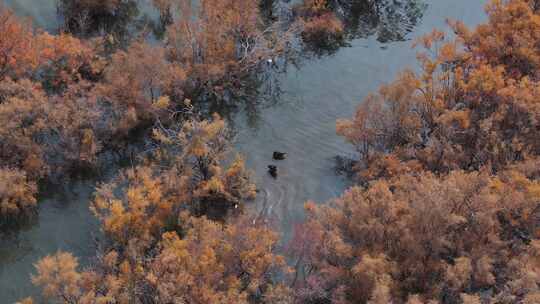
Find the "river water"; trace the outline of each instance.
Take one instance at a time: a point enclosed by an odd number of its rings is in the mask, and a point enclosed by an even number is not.
[[[272,221],[286,236],[290,235],[293,225],[302,219],[304,201],[323,202],[339,195],[349,184],[347,179],[336,174],[334,157],[338,155],[353,155],[353,150],[335,132],[335,119],[351,117],[356,106],[370,92],[375,91],[380,84],[391,81],[403,68],[418,69],[415,59],[416,51],[410,47],[414,38],[429,32],[435,27],[445,29],[445,18],[459,19],[472,26],[485,20],[484,6],[487,0],[387,0],[385,6],[373,15],[357,15],[361,25],[354,32],[356,38],[350,41],[350,45],[339,49],[334,53],[303,60],[298,67],[291,66],[277,78],[282,92],[276,102],[264,103],[260,106],[240,108],[233,118],[232,124],[237,132],[235,148],[245,156],[248,166],[253,169],[260,193],[252,208]],[[33,264],[42,257],[60,250],[73,252],[83,262],[94,253],[94,238],[98,231],[97,223],[87,208],[96,182],[82,180],[48,190],[40,199],[40,210],[38,220],[27,227],[0,239],[0,303],[10,303],[37,292],[30,282],[30,275],[34,272]],[[56,15],[56,0],[3,0],[20,15],[30,17],[36,26],[54,31],[61,22]],[[273,150],[288,152],[288,158],[283,161],[272,161]],[[279,176],[276,180],[269,176],[266,169],[269,164],[278,165]]]

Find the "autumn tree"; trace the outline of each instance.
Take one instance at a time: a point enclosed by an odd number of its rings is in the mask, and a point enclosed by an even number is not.
[[[250,176],[245,167],[242,159],[238,158],[227,167],[223,163],[228,151],[225,122],[216,116],[213,121],[201,121],[191,120],[183,123],[179,130],[156,128],[154,132],[156,143],[151,156],[146,160],[146,164],[126,171],[114,182],[100,186],[91,209],[103,223],[103,230],[116,242],[123,245],[136,239],[139,246],[152,246],[161,234],[175,227],[175,223],[181,211],[189,211],[196,215],[222,216],[229,209],[237,207],[245,201],[255,196],[255,187],[249,180]],[[118,189],[124,189],[120,197],[116,194]]]
[[[194,6],[192,1],[183,0],[170,1],[177,17],[167,30],[167,48],[169,60],[180,63],[189,76],[190,84],[186,89],[191,92],[191,97],[201,96],[207,98],[222,97],[229,88],[232,93],[239,91],[243,86],[242,78],[248,76],[264,67],[263,63],[286,51],[288,42],[292,39],[292,31],[282,30],[279,24],[275,25],[265,26],[261,20],[258,2],[245,0],[237,1],[227,0],[211,1],[205,0]]]
[[[35,35],[26,24],[19,21],[5,7],[0,7],[2,33],[7,34],[0,39],[4,54],[0,79],[0,166],[4,175],[2,180],[5,184],[2,193],[2,225],[7,219],[20,219],[32,214],[35,210],[36,198],[36,182],[42,178],[62,175],[76,163],[93,163],[100,146],[95,137],[100,113],[98,107],[85,99],[71,95],[76,89],[66,90],[68,84],[74,84],[81,81],[80,71],[85,64],[85,58],[94,60],[90,50],[86,48],[77,40],[68,36],[52,36],[46,33]],[[63,90],[63,96],[47,94],[57,90]]]
[[[194,303],[271,303],[292,300],[292,292],[275,279],[287,273],[284,257],[276,253],[279,239],[277,234],[268,227],[245,215],[214,221],[207,218],[212,204],[220,208],[233,208],[256,193],[241,159],[237,159],[227,166],[222,163],[226,158],[227,142],[225,123],[217,116],[211,121],[188,120],[177,130],[156,127],[154,134],[156,144],[150,156],[142,161],[142,165],[127,170],[114,181],[98,188],[92,209],[100,221],[106,238],[95,265],[87,270],[81,270],[76,259],[71,254],[61,253],[46,257],[36,264],[37,274],[33,278],[34,283],[42,288],[44,298],[65,303],[94,303],[98,302],[147,303],[189,302]]]
[[[308,220],[301,240],[308,241],[310,250],[300,251],[303,263],[299,273],[305,277],[299,288],[299,295],[310,304],[319,301],[347,303],[401,303],[417,294],[425,301],[434,300],[444,303],[455,303],[462,293],[469,297],[478,296],[481,290],[490,289],[494,291],[490,299],[510,299],[515,302],[538,293],[538,277],[530,274],[538,270],[537,260],[529,255],[538,250],[539,226],[535,219],[540,215],[538,205],[538,181],[529,179],[519,171],[508,171],[495,178],[485,173],[467,173],[455,171],[442,179],[428,172],[416,177],[404,174],[393,182],[377,181],[365,189],[355,187],[347,191],[342,197],[330,202],[328,206],[317,206],[313,203],[307,203]],[[528,263],[524,271],[515,269],[516,263]],[[532,284],[525,287],[524,280]]]
[[[129,303],[165,303],[178,302],[203,303],[275,303],[266,301],[267,297],[278,301],[290,297],[288,289],[272,280],[273,275],[284,270],[284,258],[274,253],[277,243],[277,234],[264,227],[253,225],[248,219],[225,225],[202,218],[183,216],[183,233],[166,232],[153,252],[146,253],[130,250],[123,254],[118,251],[111,251],[101,257],[99,265],[89,270],[80,270],[77,259],[68,253],[58,253],[52,256],[47,256],[36,264],[37,273],[33,278],[34,283],[42,288],[44,297],[49,300],[55,300],[61,303],[98,303],[102,302]]]
[[[83,77],[98,73],[102,62],[95,52],[99,45],[96,41],[84,42],[67,34],[53,35],[43,32],[33,30],[28,22],[19,20],[12,11],[0,5],[0,30],[4,33],[0,39],[0,80],[8,76],[14,79],[23,78],[30,78],[47,84],[53,89],[70,82],[76,81]]]
[[[41,86],[35,84],[28,80],[14,82],[9,79],[0,83],[2,94],[4,100],[0,105],[0,120],[2,123],[2,128],[0,128],[0,157],[3,166],[11,166],[24,169],[30,178],[38,178],[44,176],[47,171],[46,165],[43,159],[43,149],[38,143],[34,141],[34,135],[41,131],[44,127],[43,123],[44,117],[43,107],[46,106],[46,98]]]
[[[83,41],[67,34],[51,35],[45,32],[35,36],[35,42],[38,47],[38,68],[36,69],[32,78],[42,83],[46,89],[55,93],[64,90],[71,84],[77,83],[82,80],[88,80],[92,81],[99,78],[105,65],[105,60],[98,54],[102,46],[101,40],[93,40]]]
[[[101,41],[83,41],[66,34],[54,35],[31,30],[27,23],[17,21],[9,10],[0,7],[0,29],[7,35],[0,37],[0,147],[0,219],[10,219],[35,209],[36,180],[64,173],[75,166],[95,164],[102,147],[139,126],[154,124],[152,137],[145,153],[113,180],[98,187],[91,208],[101,224],[104,239],[91,266],[83,270],[74,256],[62,252],[37,262],[34,283],[42,288],[45,299],[62,303],[406,303],[410,304],[537,303],[540,296],[540,224],[540,169],[538,58],[539,19],[538,0],[494,0],[487,8],[489,20],[472,31],[459,22],[449,22],[457,37],[452,40],[436,30],[416,42],[425,50],[418,55],[420,72],[403,71],[396,80],[367,97],[350,120],[339,120],[336,130],[358,149],[357,175],[360,183],[326,205],[306,204],[307,220],[297,228],[290,247],[296,272],[292,281],[293,291],[278,281],[287,275],[284,258],[278,254],[278,234],[242,212],[242,205],[257,194],[241,156],[232,158],[226,123],[216,115],[212,120],[194,120],[194,101],[223,98],[244,85],[243,80],[269,67],[268,60],[286,51],[294,29],[283,31],[282,25],[262,22],[258,1],[203,0],[195,5],[189,0],[155,0],[162,15],[171,19],[163,45],[149,45],[140,40],[104,59],[100,55]],[[333,6],[347,1],[305,0],[295,10],[303,21],[303,39],[328,41],[343,36],[344,27]],[[126,1],[62,1],[65,16],[78,31],[97,20],[120,14]]]
[[[26,79],[15,81],[8,78],[0,82],[0,163],[0,167],[7,169],[4,181],[6,187],[1,191],[4,200],[2,216],[10,212],[14,219],[22,219],[34,213],[37,192],[34,184],[41,180],[58,181],[78,169],[95,167],[98,163],[97,155],[110,140],[118,126],[108,113],[109,107],[94,96],[85,81],[72,85],[60,95],[48,96],[40,84]]]
[[[28,22],[22,22],[16,17],[12,11],[0,3],[0,30],[3,34],[0,38],[0,80],[8,76],[20,75],[34,68],[37,64],[37,55],[34,51],[35,47],[33,39],[33,34],[30,26]]]
[[[318,47],[328,47],[341,44],[344,38],[344,27],[343,23],[333,11],[329,0],[305,0],[294,8],[295,13],[299,16],[302,23],[302,37],[308,44],[312,44]]]
[[[6,97],[5,101],[0,104],[0,120],[4,126],[0,130],[0,162],[5,166],[15,166],[25,170],[30,178],[36,179],[44,177],[60,177],[74,167],[96,164],[96,155],[102,149],[102,144],[113,135],[115,125],[106,111],[108,107],[95,97],[84,83],[73,85],[62,95],[47,96],[39,84],[24,80],[17,82],[6,80],[0,86],[0,94]]]
[[[35,183],[31,181],[29,181],[24,172],[19,170],[6,168],[0,168],[0,227],[11,222],[13,222],[23,217],[27,217],[36,211],[37,202],[35,196],[37,192],[37,187]]]
[[[104,61],[96,52],[99,48],[99,42],[93,41],[84,42],[66,34],[54,35],[31,29],[30,24],[15,17],[13,13],[4,6],[0,6],[0,29],[3,34],[0,40],[1,57],[0,62],[0,148],[0,167],[15,173],[6,175],[6,181],[15,179],[20,186],[15,187],[11,193],[7,189],[3,191],[6,198],[5,207],[13,211],[15,205],[19,205],[20,212],[12,212],[24,215],[29,213],[25,206],[35,205],[35,198],[27,198],[36,194],[36,189],[26,192],[20,189],[34,189],[34,184],[43,178],[57,178],[64,175],[75,167],[96,163],[96,156],[105,141],[113,134],[110,117],[105,112],[106,105],[95,98],[95,94],[91,93],[93,87],[87,80],[96,80],[104,66]]]
[[[452,24],[457,34],[463,41],[464,46],[470,51],[476,61],[481,61],[494,67],[499,66],[504,67],[507,76],[517,79],[526,76],[537,80],[537,72],[540,68],[540,58],[538,54],[538,46],[537,42],[540,38],[540,26],[538,18],[538,1],[532,0],[497,0],[489,3],[486,9],[489,16],[487,23],[479,25],[474,31],[468,29],[460,22],[453,21]]]
[[[427,50],[418,55],[421,72],[403,71],[395,82],[383,86],[358,107],[353,119],[337,121],[337,131],[356,147],[360,158],[355,168],[360,184],[326,206],[306,205],[309,221],[300,227],[294,240],[300,245],[292,246],[298,258],[297,295],[307,303],[529,303],[538,298],[538,218],[540,210],[538,204],[539,114],[535,60],[535,32],[539,16],[535,1],[492,1],[487,10],[490,21],[471,31],[458,22],[450,22],[458,38],[449,41],[444,33],[436,30],[417,41]]]
[[[537,82],[534,72],[517,64],[526,48],[530,46],[530,52],[534,52],[529,43],[534,37],[529,30],[523,31],[522,26],[534,28],[538,17],[528,1],[515,1],[504,2],[496,1],[488,7],[489,21],[472,32],[456,21],[452,25],[459,37],[454,41],[447,41],[444,33],[436,31],[418,41],[427,51],[418,55],[422,73],[405,72],[393,83],[382,87],[378,94],[371,95],[358,109],[353,120],[339,120],[338,133],[356,146],[362,160],[359,165],[363,181],[387,175],[375,166],[391,167],[387,160],[396,159],[400,165],[443,173],[456,169],[475,170],[488,165],[492,170],[499,170],[510,164],[528,157],[537,157],[540,153],[540,147],[535,135],[539,127],[538,123]],[[515,59],[498,57],[489,52],[506,49]],[[524,40],[523,45],[505,44],[510,31],[516,44]],[[484,45],[483,40],[489,33],[492,37],[484,39],[499,45]],[[516,14],[523,14],[523,18],[515,18]],[[404,168],[395,171],[411,170]]]
[[[273,282],[272,275],[283,270],[284,262],[283,257],[273,254],[271,249],[276,247],[278,239],[275,233],[263,227],[254,226],[246,220],[239,219],[236,223],[222,227],[221,224],[202,219],[191,218],[187,224],[185,237],[181,238],[175,233],[168,233],[164,235],[160,245],[161,252],[150,266],[149,283],[153,285],[157,291],[158,303],[181,301],[196,303],[218,303],[229,302],[242,303],[259,302],[272,287],[280,286]],[[182,278],[182,287],[177,286],[178,278]]]
[[[140,125],[152,125],[156,119],[166,120],[178,107],[176,103],[183,104],[184,96],[184,83],[187,77],[185,71],[176,64],[167,61],[164,48],[159,46],[151,46],[143,42],[136,41],[125,51],[119,51],[112,55],[111,61],[104,71],[104,79],[96,88],[96,94],[110,103],[113,107],[113,113],[117,116],[120,131],[126,132]]]

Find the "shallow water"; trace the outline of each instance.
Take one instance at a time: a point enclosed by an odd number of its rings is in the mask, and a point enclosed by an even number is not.
[[[82,181],[69,184],[61,188],[56,188],[46,197],[40,198],[39,219],[29,227],[15,234],[0,239],[0,303],[13,303],[23,297],[34,295],[36,291],[30,281],[30,275],[34,270],[33,264],[46,255],[55,253],[60,250],[73,252],[78,257],[89,257],[95,252],[94,237],[98,232],[97,220],[90,214],[88,203],[93,193],[94,183],[90,181]]]
[[[370,16],[360,16],[368,28],[354,33],[357,39],[351,41],[350,47],[341,48],[334,54],[304,61],[299,68],[289,67],[287,72],[278,76],[283,93],[275,104],[257,108],[256,114],[246,108],[234,116],[234,126],[238,134],[235,141],[235,148],[245,156],[249,167],[253,169],[261,192],[253,207],[275,223],[288,236],[293,225],[302,218],[304,202],[308,200],[323,202],[339,195],[348,185],[348,180],[335,174],[333,158],[337,155],[350,155],[354,152],[335,132],[335,119],[350,117],[358,103],[381,84],[392,80],[401,69],[408,67],[416,69],[415,58],[416,51],[411,49],[412,39],[429,32],[435,27],[444,28],[446,17],[462,20],[470,26],[485,20],[485,15],[482,9],[486,1],[456,0],[406,1],[388,0],[388,5],[377,18]],[[83,261],[94,253],[93,237],[97,232],[97,223],[88,210],[88,204],[95,181],[81,181],[53,191],[49,196],[41,199],[39,216],[37,223],[11,237],[0,241],[0,303],[12,303],[19,298],[36,293],[30,282],[30,275],[33,271],[33,264],[42,257],[60,250],[71,251]],[[19,15],[32,17],[36,25],[54,31],[59,24],[54,0],[5,0]],[[402,17],[393,13],[406,3],[427,4],[427,8],[418,24],[402,24],[406,29],[396,27]],[[288,152],[287,160],[276,162],[271,160],[273,150]],[[279,168],[279,179],[271,178],[266,170],[268,164],[276,164]],[[388,42],[387,37],[407,37],[407,41]],[[400,35],[387,35],[393,30],[400,30]]]
[[[247,120],[248,115],[241,115],[235,125],[240,133],[237,140],[237,149],[246,156],[249,167],[255,170],[258,183],[264,190],[258,199],[257,209],[272,217],[286,235],[290,234],[292,226],[303,216],[303,203],[309,200],[320,202],[336,197],[348,187],[347,180],[336,175],[334,156],[339,155],[353,155],[353,148],[344,142],[335,132],[336,119],[352,117],[356,107],[368,93],[375,91],[381,84],[391,81],[404,68],[418,69],[416,62],[416,50],[411,48],[415,38],[431,32],[434,27],[445,29],[446,18],[458,19],[472,26],[486,19],[483,7],[486,1],[472,1],[466,0],[452,1],[436,0],[423,2],[428,4],[422,20],[407,37],[406,41],[382,43],[379,28],[371,30],[372,35],[366,38],[353,40],[350,47],[341,48],[335,54],[307,61],[299,69],[291,68],[280,78],[281,88],[284,92],[277,105],[262,110],[255,122]],[[279,167],[279,177],[276,181],[266,173],[266,166],[273,163]],[[273,150],[288,152],[288,160],[275,162],[271,159]],[[388,1],[396,3],[401,1]]]
[[[35,26],[51,32],[56,30],[60,24],[60,20],[57,16],[56,4],[56,0],[3,0],[6,5],[11,8],[20,16],[30,18]]]

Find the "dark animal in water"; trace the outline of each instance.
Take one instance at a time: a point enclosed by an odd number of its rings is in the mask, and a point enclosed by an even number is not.
[[[269,165],[268,167],[268,171],[269,173],[273,178],[277,178],[278,173],[277,171],[277,167],[273,165]]]
[[[276,160],[282,160],[286,159],[287,155],[287,153],[279,152],[275,151],[277,152],[273,152],[273,159]]]

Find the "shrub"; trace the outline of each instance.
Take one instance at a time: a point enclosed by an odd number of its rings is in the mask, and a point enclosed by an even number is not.
[[[19,170],[6,168],[0,168],[0,227],[7,223],[15,221],[21,218],[26,218],[36,211],[37,203],[35,196],[37,192],[37,188],[36,184],[28,180],[25,173]]]

